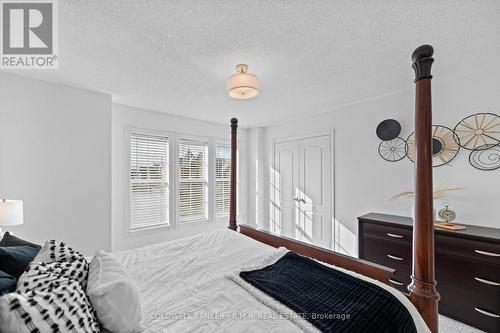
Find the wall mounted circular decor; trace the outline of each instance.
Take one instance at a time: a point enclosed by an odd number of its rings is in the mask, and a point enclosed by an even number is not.
[[[492,145],[496,145],[500,144],[500,116],[492,113],[478,113],[467,117],[462,120],[455,126],[454,131],[458,139],[457,143],[463,148],[470,150],[476,150],[487,149]]]
[[[500,146],[492,144],[488,145],[479,146],[478,149],[472,151],[469,156],[469,161],[472,166],[477,169],[485,171],[490,171],[500,169]]]
[[[393,119],[387,119],[381,122],[380,122],[376,129],[376,133],[379,138],[384,141],[388,141],[396,139],[399,135],[401,131],[401,126],[399,122]]]
[[[378,151],[380,156],[385,160],[390,162],[394,162],[402,160],[406,155],[406,141],[400,137],[396,137],[395,139],[387,141],[383,141],[379,144]]]
[[[440,125],[432,125],[433,136],[432,141],[433,167],[441,166],[448,163],[455,158],[460,148],[459,144],[456,142],[460,142],[459,138],[456,138],[454,132],[450,128]],[[414,163],[414,132],[412,132],[406,141],[406,147],[407,157]]]

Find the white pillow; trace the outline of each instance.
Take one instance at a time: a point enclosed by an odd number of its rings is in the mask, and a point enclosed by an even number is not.
[[[138,326],[142,319],[142,312],[139,293],[134,281],[124,267],[115,259],[109,254],[103,251],[97,251],[89,266],[89,272],[87,284],[87,294],[96,313],[99,320],[106,329],[115,333],[130,333]]]

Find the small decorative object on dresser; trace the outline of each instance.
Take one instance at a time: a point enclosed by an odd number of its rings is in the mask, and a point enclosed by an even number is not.
[[[447,224],[449,224],[456,219],[456,213],[454,210],[450,209],[448,203],[444,203],[444,208],[440,209],[438,213],[439,217]]]
[[[442,228],[449,230],[463,230],[467,228],[465,226],[457,225],[452,223],[450,223],[456,219],[456,214],[454,210],[450,209],[448,203],[444,203],[444,208],[443,208],[438,211],[438,216],[444,221],[435,221],[434,224],[435,227]]]
[[[441,298],[439,302],[439,312],[446,316],[460,321],[488,332],[500,332],[500,229],[467,225],[467,230],[452,231],[435,229],[435,244],[436,278]],[[408,294],[407,286],[411,281],[410,277],[412,262],[412,233],[413,223],[412,218],[382,214],[370,213],[358,218],[359,254],[359,258],[392,268],[396,270],[390,281],[393,287]]]

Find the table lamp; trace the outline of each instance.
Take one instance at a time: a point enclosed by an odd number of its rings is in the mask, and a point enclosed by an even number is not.
[[[0,199],[0,236],[2,233],[1,226],[11,226],[23,224],[23,202],[19,200],[14,200]]]

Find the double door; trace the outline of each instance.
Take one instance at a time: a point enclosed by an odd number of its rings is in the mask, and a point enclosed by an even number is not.
[[[270,227],[271,231],[292,238],[331,249],[332,238],[333,210],[333,181],[332,134],[306,137],[290,140],[276,141],[274,147],[274,167],[271,173],[271,216]]]

